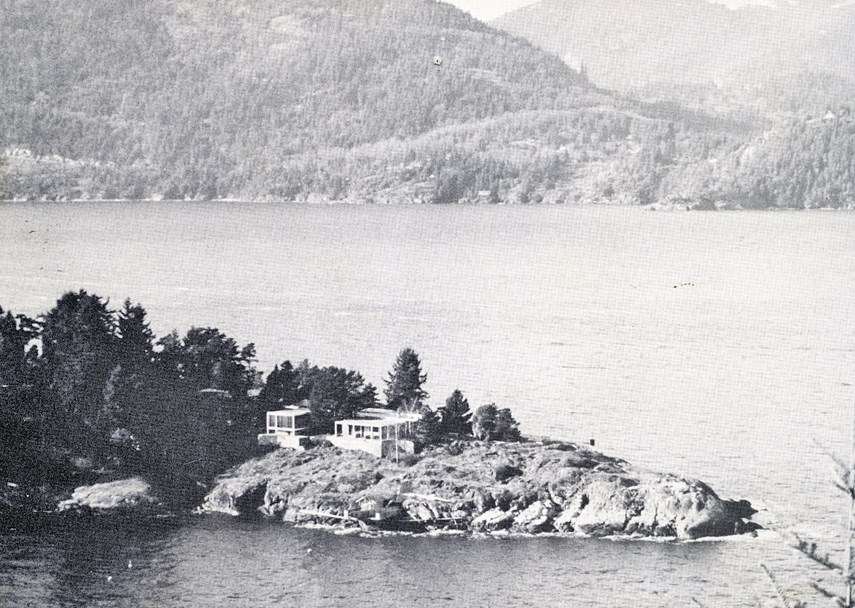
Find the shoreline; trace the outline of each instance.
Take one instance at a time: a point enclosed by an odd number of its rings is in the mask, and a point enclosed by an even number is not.
[[[73,489],[45,488],[26,494],[28,488],[19,488],[17,503],[5,492],[2,512],[7,522],[62,521],[107,517],[141,523],[149,520],[218,515],[253,520],[264,520],[340,534],[372,537],[384,535],[589,538],[682,541],[752,536],[764,528],[751,519],[758,512],[746,500],[724,500],[701,481],[643,470],[585,447],[561,441],[485,442],[471,440],[431,448],[404,464],[328,447],[316,447],[303,452],[280,449],[237,466],[219,476],[203,500],[192,505],[155,491],[139,476],[82,486]]]
[[[636,208],[641,210],[665,213],[706,212],[738,212],[742,213],[759,212],[848,212],[855,211],[855,207],[835,207],[831,206],[803,208],[770,206],[762,207],[723,206],[716,209],[678,203],[660,202],[647,204],[595,201],[584,201],[540,203],[520,203],[510,202],[486,203],[475,201],[461,201],[453,203],[437,203],[396,201],[376,202],[361,200],[331,200],[325,201],[236,198],[206,199],[167,199],[153,198],[131,199],[45,199],[0,199],[0,204],[37,204],[41,205],[102,203],[107,204],[139,204],[176,203],[207,204],[276,205],[307,207],[436,207],[440,208],[457,207],[563,207]]]
[[[746,500],[723,500],[703,482],[667,474],[649,472],[587,448],[559,441],[518,443],[457,441],[424,452],[403,464],[333,448],[315,448],[302,453],[285,449],[245,462],[219,477],[197,512],[277,520],[297,525],[319,525],[331,530],[429,533],[455,531],[470,533],[581,534],[586,537],[638,537],[692,539],[755,533],[761,527],[750,519],[757,512]]]

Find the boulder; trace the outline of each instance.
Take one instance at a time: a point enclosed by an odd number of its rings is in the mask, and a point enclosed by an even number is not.
[[[68,511],[91,511],[95,512],[133,510],[153,507],[159,502],[152,494],[152,488],[146,481],[139,477],[78,487],[74,491],[69,499],[61,501],[56,509],[61,512]]]
[[[512,524],[514,520],[514,513],[509,511],[503,511],[497,508],[494,508],[483,513],[471,521],[472,531],[491,532],[509,528]]]
[[[519,477],[523,474],[522,470],[510,464],[504,463],[496,466],[494,473],[495,480],[499,482],[504,482],[515,477]]]
[[[539,500],[534,502],[521,512],[517,514],[514,520],[514,526],[523,531],[531,533],[543,532],[553,527],[551,523],[557,511],[557,507],[550,501],[545,501]]]

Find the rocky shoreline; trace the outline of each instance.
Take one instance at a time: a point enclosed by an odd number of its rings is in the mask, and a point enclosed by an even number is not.
[[[596,536],[661,537],[687,540],[752,532],[760,527],[750,520],[755,511],[747,501],[725,501],[701,481],[643,471],[626,462],[571,443],[550,441],[518,443],[458,441],[401,459],[400,463],[366,454],[326,447],[300,452],[284,449],[249,461],[221,476],[198,510],[205,513],[273,517],[292,522],[392,530],[461,530],[471,532],[569,533]]]

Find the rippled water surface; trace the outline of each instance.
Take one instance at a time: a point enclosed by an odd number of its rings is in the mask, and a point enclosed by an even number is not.
[[[540,207],[287,207],[252,204],[138,203],[0,206],[0,306],[33,315],[47,310],[64,289],[84,288],[119,302],[128,296],[145,304],[157,333],[209,324],[257,347],[262,370],[286,358],[354,367],[379,386],[400,347],[410,344],[421,353],[434,406],[459,386],[474,405],[493,401],[512,408],[527,432],[585,441],[595,437],[598,448],[647,467],[703,478],[725,497],[748,497],[778,529],[817,539],[831,551],[841,545],[845,505],[830,487],[825,449],[846,453],[855,397],[855,215],[835,213],[652,213],[637,209]],[[6,533],[0,560],[0,604],[207,606],[226,596],[228,605],[671,606],[733,606],[774,605],[774,594],[758,563],[768,563],[794,597],[825,605],[807,584],[819,573],[771,533],[749,541],[683,544],[634,543],[564,539],[354,538],[255,523],[192,519],[146,526],[59,524]]]

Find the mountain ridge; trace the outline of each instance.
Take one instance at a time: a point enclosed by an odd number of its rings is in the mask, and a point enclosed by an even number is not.
[[[716,112],[702,96],[694,105],[651,97],[645,101],[598,87],[555,55],[511,34],[498,31],[450,5],[432,0],[296,0],[284,5],[275,0],[259,0],[250,7],[235,0],[145,0],[130,5],[116,0],[86,0],[72,5],[55,0],[0,0],[0,81],[13,83],[0,92],[0,199],[56,201],[86,199],[251,200],[293,202],[440,203],[605,203],[650,204],[686,196],[719,199],[729,206],[743,196],[755,206],[777,206],[780,186],[755,192],[762,185],[752,173],[736,172],[742,154],[771,124],[780,132],[773,145],[755,147],[768,157],[756,167],[786,167],[775,184],[797,177],[804,202],[785,192],[786,207],[806,204],[853,205],[851,190],[839,184],[850,174],[844,159],[826,146],[807,142],[817,130],[797,131],[810,116],[796,118],[793,128],[760,112]],[[822,176],[777,160],[793,153],[785,145],[803,140],[815,156],[806,167],[834,168]],[[844,120],[831,139],[845,150],[850,136]],[[742,182],[717,173],[719,166],[743,177]]]
[[[148,0],[130,5],[113,0],[90,0],[70,6],[55,0],[33,0],[10,4],[0,25],[0,78],[17,86],[0,89],[0,120],[6,155],[6,198],[62,199],[89,198],[245,198],[279,200],[371,200],[449,203],[486,197],[491,200],[536,200],[573,172],[565,161],[569,139],[597,161],[627,154],[621,143],[635,120],[658,122],[655,132],[667,133],[667,119],[648,112],[648,106],[596,88],[560,60],[525,41],[497,31],[448,4],[419,0],[385,3],[380,0],[300,0],[287,4],[263,0],[248,7],[233,0],[207,0],[190,4],[172,0]],[[559,112],[564,131],[537,118],[535,112]],[[503,123],[501,130],[488,125],[493,118]]]
[[[777,3],[777,8],[753,5],[734,10],[705,0],[596,0],[542,0],[491,21],[492,25],[528,40],[571,61],[584,62],[593,81],[602,86],[623,90],[657,81],[690,82],[753,82],[770,73],[825,72],[849,78],[855,69],[855,12],[831,3]]]

